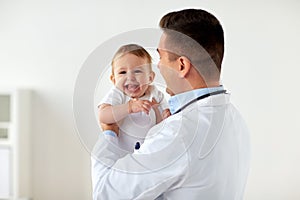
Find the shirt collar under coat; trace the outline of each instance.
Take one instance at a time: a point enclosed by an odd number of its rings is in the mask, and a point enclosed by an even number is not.
[[[199,97],[207,94],[210,93],[219,91],[224,90],[224,87],[222,86],[218,86],[220,87],[203,88],[197,89],[190,91],[184,92],[170,97],[169,101],[168,101],[171,114],[173,114],[180,109],[181,109],[181,107],[187,104],[191,101]]]

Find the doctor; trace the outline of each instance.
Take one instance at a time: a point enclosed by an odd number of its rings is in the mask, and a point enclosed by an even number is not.
[[[144,143],[140,148],[133,153],[129,153],[118,148],[118,126],[103,126],[104,131],[94,149],[92,161],[93,200],[143,199],[198,200],[242,200],[249,167],[250,148],[248,131],[242,117],[230,101],[230,96],[220,84],[220,75],[224,49],[224,41],[223,30],[219,22],[212,14],[200,9],[187,9],[166,14],[160,21],[160,27],[164,30],[157,50],[160,56],[158,67],[165,80],[168,90],[172,96],[169,101],[170,108],[172,115],[161,123],[155,126],[149,131]]]

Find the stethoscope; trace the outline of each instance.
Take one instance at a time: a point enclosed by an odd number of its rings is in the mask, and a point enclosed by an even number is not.
[[[183,106],[178,110],[174,113],[172,115],[176,114],[180,112],[184,109],[190,105],[195,102],[206,98],[212,96],[220,94],[225,94],[226,92],[226,90],[221,90],[219,91],[211,92],[198,97],[195,99],[194,99]]]
[[[194,99],[183,106],[178,110],[174,113],[172,115],[176,114],[180,112],[184,109],[190,105],[195,102],[206,98],[212,96],[220,94],[225,94],[226,92],[226,90],[221,90],[219,91],[211,92],[198,97],[195,99]],[[135,148],[137,151],[140,147],[140,143],[138,142],[137,143],[136,141]]]

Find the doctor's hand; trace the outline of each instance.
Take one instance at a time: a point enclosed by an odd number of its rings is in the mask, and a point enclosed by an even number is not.
[[[117,137],[119,134],[119,128],[117,124],[118,123],[108,124],[100,123],[101,127],[103,131],[110,130],[116,133]]]

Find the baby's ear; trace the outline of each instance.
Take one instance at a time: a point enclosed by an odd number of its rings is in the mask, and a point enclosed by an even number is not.
[[[110,79],[113,83],[114,85],[115,83],[115,78],[114,74],[111,74]]]
[[[152,70],[150,73],[149,79],[150,83],[152,83],[155,77],[155,74]]]

